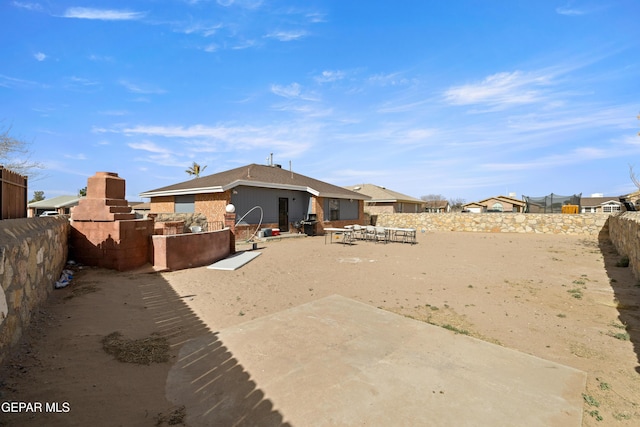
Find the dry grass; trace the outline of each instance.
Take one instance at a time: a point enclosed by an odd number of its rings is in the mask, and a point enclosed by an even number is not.
[[[123,338],[121,333],[117,332],[113,332],[102,339],[103,350],[113,356],[120,362],[149,365],[151,363],[163,363],[169,361],[169,345],[166,338],[153,334],[149,337],[135,340]]]

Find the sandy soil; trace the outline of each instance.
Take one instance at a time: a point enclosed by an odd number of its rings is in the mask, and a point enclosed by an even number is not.
[[[79,270],[70,287],[56,291],[47,305],[34,316],[34,322],[15,356],[2,369],[0,376],[0,401],[58,402],[60,412],[0,413],[0,425],[20,426],[119,425],[125,426],[182,425],[189,418],[166,398],[165,381],[182,345],[190,339],[206,337],[214,343],[217,330],[336,293],[390,311],[573,367],[589,373],[585,395],[583,426],[640,425],[640,371],[637,364],[640,351],[640,285],[628,268],[615,267],[620,258],[604,235],[601,239],[576,236],[461,233],[420,233],[417,245],[359,242],[355,245],[325,244],[324,237],[284,239],[259,244],[262,255],[237,271],[219,271],[202,268],[163,273],[133,272],[121,273],[91,268]],[[124,338],[143,339],[158,333],[168,339],[170,362],[143,365],[119,362],[102,349],[101,339],[113,332],[120,332]]]

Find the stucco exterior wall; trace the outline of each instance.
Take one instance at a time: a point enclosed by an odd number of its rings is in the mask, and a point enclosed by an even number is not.
[[[152,235],[153,264],[155,268],[167,270],[177,270],[202,266],[211,264],[219,260],[227,257],[230,253],[230,229],[225,229],[211,232],[191,233],[172,235]]]
[[[0,363],[7,355],[9,349],[17,343],[30,322],[32,314],[47,298],[54,289],[54,283],[58,280],[67,260],[68,250],[69,221],[67,217],[50,217],[46,218],[33,218],[6,220],[0,222]]]
[[[391,214],[395,212],[394,205],[393,203],[377,203],[374,205],[365,205],[365,211],[372,215],[387,214]]]

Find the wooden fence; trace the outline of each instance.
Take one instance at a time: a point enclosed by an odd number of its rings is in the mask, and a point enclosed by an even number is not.
[[[26,177],[0,166],[0,219],[27,218],[27,177]]]

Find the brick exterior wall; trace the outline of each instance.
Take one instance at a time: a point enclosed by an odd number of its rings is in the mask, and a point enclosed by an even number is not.
[[[224,222],[224,216],[226,212],[226,206],[231,203],[231,191],[227,191],[223,193],[217,193],[199,194],[195,195],[195,212],[204,214],[208,221],[220,221]]]
[[[173,196],[164,196],[160,197],[155,197],[151,198],[150,205],[150,212],[155,213],[174,213],[175,209],[175,205]]]

